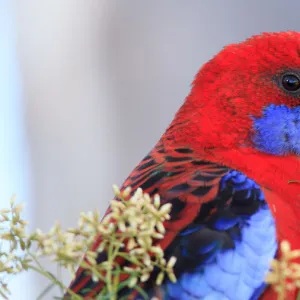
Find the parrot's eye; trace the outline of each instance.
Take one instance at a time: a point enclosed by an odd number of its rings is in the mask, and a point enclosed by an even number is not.
[[[290,92],[294,92],[300,89],[300,81],[299,77],[293,74],[286,74],[282,76],[282,86],[286,91]]]

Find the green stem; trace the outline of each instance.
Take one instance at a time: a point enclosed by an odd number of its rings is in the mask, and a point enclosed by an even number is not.
[[[135,265],[139,266],[143,265],[143,263],[137,260],[135,260],[131,259],[129,255],[127,254],[129,253],[118,253],[118,256],[122,257],[128,261],[134,264]]]
[[[72,299],[78,300],[82,300],[83,298],[75,293],[71,290],[65,286],[59,281],[54,278],[49,274],[48,275],[47,271],[42,270],[34,266],[30,265],[29,264],[28,268],[33,270],[45,277],[47,278],[64,290],[73,297]]]
[[[106,277],[107,287],[111,300],[116,300],[117,298],[118,290],[119,276],[119,272],[117,275],[113,276],[114,271],[113,273],[112,271],[113,267],[113,263],[115,260],[118,255],[119,257],[120,251],[120,246],[116,245],[114,248],[115,243],[114,245],[113,241],[117,239],[113,239],[111,243],[109,244],[108,253],[108,262],[110,267],[106,273]],[[120,241],[122,244],[125,238],[124,236]]]
[[[41,265],[37,259],[32,253],[28,252],[28,254],[37,265],[39,267],[37,267],[33,265],[28,265],[28,268],[33,270],[45,277],[47,278],[62,289],[64,290],[74,298],[72,299],[78,300],[82,300],[83,298],[75,293],[71,290],[68,288],[62,283],[54,277],[49,274]]]
[[[120,268],[118,265],[118,269],[116,271],[117,274],[115,276],[113,282],[113,286],[114,292],[115,290],[117,294],[118,292],[119,281],[120,275]]]
[[[37,265],[40,269],[41,270],[45,271],[44,270],[44,269],[35,256],[36,255],[34,255],[30,252],[29,251],[27,252],[28,254],[31,258]]]
[[[106,277],[107,287],[108,292],[111,298],[111,300],[116,300],[116,295],[114,290],[113,292],[112,276],[112,272],[113,254],[112,256],[113,250],[113,245],[112,242],[109,246],[108,253],[108,263],[109,267],[106,273]]]
[[[79,264],[83,269],[88,270],[93,273],[101,280],[106,283],[106,278],[102,276],[100,272],[97,271],[96,267],[94,267],[90,265],[84,261],[83,261]]]

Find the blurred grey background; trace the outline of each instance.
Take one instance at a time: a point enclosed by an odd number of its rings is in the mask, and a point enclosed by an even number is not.
[[[164,0],[126,0],[14,0],[10,8],[15,26],[15,44],[21,80],[22,126],[25,138],[22,145],[28,153],[28,167],[17,183],[26,180],[29,189],[24,197],[28,202],[31,226],[47,230],[57,219],[65,226],[75,226],[80,212],[98,208],[103,214],[112,195],[111,184],[121,184],[128,174],[157,141],[188,93],[190,84],[201,65],[215,54],[226,44],[240,41],[251,35],[266,31],[300,30],[300,2],[296,0],[285,1],[279,0],[239,0],[184,1]],[[46,281],[36,276],[28,285],[15,289],[11,299],[33,299],[44,287]],[[6,0],[0,0],[3,6]]]

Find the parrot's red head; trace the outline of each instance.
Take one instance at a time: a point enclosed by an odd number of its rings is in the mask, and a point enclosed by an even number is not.
[[[227,46],[216,56],[202,67],[194,80],[192,91],[177,116],[176,122],[187,115],[195,135],[193,139],[208,148],[237,148],[250,147],[256,150],[273,155],[286,155],[293,154],[300,155],[300,33],[294,32],[283,32],[279,33],[265,33],[248,39],[244,42]]]
[[[241,43],[227,46],[217,55],[202,67],[194,80],[191,92],[165,134],[166,143],[178,143],[190,145],[203,158],[220,163],[243,172],[266,189],[265,193],[272,192],[272,201],[269,205],[276,216],[279,229],[296,247],[300,249],[300,116],[300,33],[290,31],[277,33],[265,33],[252,37]]]

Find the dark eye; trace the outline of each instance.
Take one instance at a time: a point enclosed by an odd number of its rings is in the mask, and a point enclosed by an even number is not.
[[[286,91],[291,92],[296,91],[300,89],[300,80],[296,75],[292,74],[285,74],[287,75],[283,75],[282,80],[282,85],[283,87]]]

